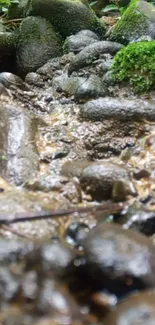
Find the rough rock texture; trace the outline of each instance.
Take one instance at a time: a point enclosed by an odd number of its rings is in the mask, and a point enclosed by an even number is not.
[[[17,45],[16,60],[17,68],[20,74],[25,74],[29,72],[37,70],[40,67],[47,62],[50,58],[58,56],[61,54],[61,40],[59,36],[54,32],[52,27],[50,23],[43,18],[39,17],[28,17],[23,20],[20,26],[20,32],[19,41]]]
[[[39,16],[47,18],[52,24],[57,31],[65,38],[68,36],[76,33],[83,29],[89,29],[95,32],[103,37],[106,29],[104,24],[99,21],[97,17],[90,9],[88,5],[87,1],[82,1],[78,0],[74,1],[70,0],[62,1],[64,0],[29,0],[29,7],[27,11],[27,15]]]
[[[110,36],[110,40],[121,42],[126,44],[127,43],[132,41],[132,42],[137,40],[142,36],[146,35],[147,36],[151,36],[154,40],[155,36],[155,15],[154,6],[153,6],[149,3],[145,1],[136,0],[132,0],[129,6],[125,12],[112,31],[111,35]]]
[[[90,101],[84,105],[81,109],[81,115],[85,120],[98,121],[102,121],[105,119],[111,119],[115,118],[115,119],[123,121],[123,120],[142,121],[146,119],[146,120],[155,121],[155,106],[154,101],[145,100],[139,99],[132,99],[116,98],[106,97]]]

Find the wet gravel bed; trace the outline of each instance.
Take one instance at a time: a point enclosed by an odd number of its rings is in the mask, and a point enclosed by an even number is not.
[[[27,74],[24,81],[8,72],[0,73],[0,177],[0,223],[2,219],[10,220],[15,217],[36,215],[60,211],[61,215],[41,220],[0,224],[0,295],[1,299],[0,312],[0,323],[7,325],[21,324],[26,325],[74,325],[94,324],[112,325],[155,324],[155,248],[154,244],[155,222],[155,110],[154,91],[147,96],[136,97],[130,88],[111,84],[108,74],[113,55],[123,46],[115,42],[100,41],[84,34],[83,38],[76,35],[69,38],[64,55],[50,60],[36,71]],[[69,208],[73,211],[67,215]]]

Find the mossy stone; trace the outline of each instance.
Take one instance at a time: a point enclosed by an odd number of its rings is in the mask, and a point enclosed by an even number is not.
[[[66,37],[76,33],[84,29],[88,29],[94,31],[102,37],[105,35],[106,28],[104,23],[101,23],[93,11],[90,9],[86,0],[82,1],[83,0],[29,0],[29,3],[27,11],[27,15],[39,16],[43,17],[47,19],[51,22],[53,26],[63,37],[65,39]]]
[[[11,3],[8,9],[7,18],[10,19],[22,18],[25,17],[26,13],[26,11],[27,5],[29,0],[17,0],[19,1],[11,2]]]
[[[155,87],[155,41],[145,42],[147,41],[141,41],[143,42],[132,43],[122,49],[118,52],[114,58],[113,63],[111,69],[111,75],[113,79],[117,82],[128,82],[133,88],[135,92],[140,93],[148,91]]]
[[[7,54],[11,54],[15,51],[18,38],[18,33],[14,32],[9,32],[3,31],[5,32],[0,32],[0,55]]]
[[[126,44],[132,41],[134,41],[138,39],[142,36],[147,35],[151,36],[154,40],[155,36],[155,8],[151,4],[146,2],[147,1],[139,0],[131,0],[131,2],[129,6],[123,15],[114,28],[110,36],[110,40],[118,41],[123,43]]]
[[[29,72],[36,71],[40,67],[44,65],[48,60],[54,57],[60,56],[62,52],[62,48],[61,37],[55,33],[51,24],[45,18],[37,17],[26,17],[22,22],[20,26],[20,32],[19,41],[17,45],[16,61],[18,70],[20,74],[25,74]]]

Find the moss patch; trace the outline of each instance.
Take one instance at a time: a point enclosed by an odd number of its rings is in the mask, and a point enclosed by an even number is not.
[[[151,89],[155,87],[155,41],[148,42],[142,41],[143,42],[134,43],[130,44],[126,47],[119,51],[114,58],[112,67],[111,68],[111,74],[113,79],[117,82],[129,82],[132,87],[136,93],[146,92]]]
[[[131,2],[129,6],[118,23],[116,25],[110,37],[111,40],[115,40],[123,43],[126,44],[130,41],[134,39],[134,40],[138,38],[145,33],[146,30],[149,29],[149,18],[147,14],[145,14],[146,11],[151,12],[151,16],[152,14],[152,5],[146,2],[137,0],[131,0]],[[155,21],[155,15],[153,12],[154,19]]]

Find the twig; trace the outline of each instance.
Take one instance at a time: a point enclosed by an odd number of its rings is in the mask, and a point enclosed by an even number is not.
[[[0,226],[2,230],[7,231],[16,235],[17,236],[28,239],[32,239],[31,238],[29,235],[25,234],[24,234],[20,232],[8,225],[3,224],[3,225]]]
[[[100,211],[111,213],[118,212],[125,208],[125,204],[121,203],[114,203],[110,202],[104,204],[96,205],[98,206],[87,207],[83,207],[71,208],[67,210],[63,209],[64,210],[59,209],[54,211],[42,211],[37,213],[37,212],[18,213],[12,214],[0,214],[0,225],[6,225],[21,222],[31,221],[44,219],[48,219],[53,218],[66,216],[75,213],[83,213],[92,212],[94,213]]]
[[[16,22],[14,23],[19,22],[20,22],[24,19],[20,18],[16,18],[16,19],[5,20],[3,23],[3,24],[7,24],[5,25],[12,23]]]

